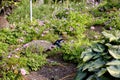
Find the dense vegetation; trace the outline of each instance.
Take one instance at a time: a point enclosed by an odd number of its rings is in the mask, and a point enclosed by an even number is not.
[[[33,20],[34,21],[30,22],[29,15],[29,0],[21,0],[20,2],[13,4],[17,6],[12,13],[7,18],[10,24],[14,25],[10,28],[6,28],[0,29],[0,80],[18,80],[22,79],[25,74],[29,74],[30,71],[35,71],[47,63],[46,57],[52,55],[53,55],[59,51],[61,51],[63,56],[63,59],[78,64],[78,73],[75,79],[76,80],[85,80],[83,79],[92,80],[103,80],[103,78],[106,80],[111,80],[108,78],[112,78],[115,79],[120,78],[119,71],[120,66],[119,63],[119,53],[120,35],[119,37],[120,30],[119,32],[120,26],[120,4],[119,6],[120,2],[119,0],[115,0],[114,2],[111,0],[102,0],[102,2],[101,3],[96,5],[92,3],[85,3],[87,2],[83,0],[77,1],[71,1],[67,0],[62,3],[50,1],[45,0],[45,4],[40,5],[34,2],[33,5]],[[60,38],[64,39],[64,43],[62,44],[62,48],[56,48],[48,54],[44,54],[42,51],[38,54],[31,52],[29,49],[23,50],[18,51],[14,53],[11,53],[11,52],[29,42],[35,40],[46,40],[52,42],[54,42]],[[98,29],[98,31],[96,31],[97,26],[98,27],[101,26],[102,30],[106,30],[101,34]],[[114,71],[118,71],[115,73],[114,75]],[[22,72],[26,72],[24,73],[22,75]],[[8,4],[12,2],[8,2]],[[2,3],[4,6],[6,5]]]

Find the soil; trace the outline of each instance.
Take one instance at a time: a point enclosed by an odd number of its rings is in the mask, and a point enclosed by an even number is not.
[[[62,55],[60,54],[56,54],[56,55],[49,57],[47,58],[49,59],[47,59],[50,64],[48,64],[44,66],[37,71],[36,72],[32,72],[28,75],[25,76],[25,80],[74,80],[74,78],[76,74],[77,69],[76,68],[76,64],[71,63],[67,62],[66,62],[62,59]]]
[[[0,29],[3,28],[10,26],[9,25],[9,23],[4,17],[0,16]]]
[[[101,33],[103,30],[103,26],[98,25],[96,26],[92,26],[96,28],[93,30],[99,33]]]

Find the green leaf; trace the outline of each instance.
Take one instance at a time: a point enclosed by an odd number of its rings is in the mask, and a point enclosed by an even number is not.
[[[84,71],[90,67],[91,66],[91,62],[87,63],[86,63],[83,68],[82,71]]]
[[[89,70],[87,71],[96,71],[94,70],[98,69],[104,65],[105,63],[103,60],[99,59],[97,59],[97,60],[89,62],[90,63],[86,63],[83,67],[83,71],[87,69]]]
[[[120,46],[113,46],[111,47],[110,47],[108,51],[109,51],[110,55],[112,55],[112,57],[114,57],[116,59],[120,59]]]
[[[82,80],[86,77],[87,73],[88,72],[83,72],[82,69],[82,67],[80,67],[74,80]]]
[[[92,47],[93,51],[98,52],[103,52],[105,50],[105,46],[100,43],[96,43],[98,44],[94,44]]]
[[[110,40],[110,42],[116,39],[114,35],[109,33],[105,31],[102,32],[102,33],[105,37],[106,38]]]
[[[88,77],[87,80],[94,80],[96,78],[94,77],[96,76],[92,75]]]
[[[120,31],[118,30],[115,30],[111,31],[103,31],[102,33],[105,37],[105,38],[109,39],[110,43],[112,41],[116,41],[120,39]]]
[[[106,68],[103,68],[98,72],[95,74],[99,77],[103,75],[107,70]]]
[[[120,65],[120,60],[114,60],[112,61],[107,63],[106,65]]]
[[[96,55],[97,54],[93,53],[91,49],[87,49],[86,51],[82,52],[81,57],[81,59],[82,57],[84,62],[85,62],[89,61],[92,57]]]
[[[89,48],[87,49],[86,50],[82,52],[81,57],[81,58],[85,58],[83,57],[90,52],[91,52],[93,51]]]
[[[88,61],[96,54],[93,54],[92,52],[87,54],[86,55],[83,59],[84,62]]]
[[[94,70],[98,69],[104,65],[105,63],[102,59],[99,59],[95,60],[95,61],[91,63],[90,68],[89,66],[88,71],[96,71]]]
[[[115,66],[111,66],[107,67],[107,71],[111,74],[110,75],[114,76],[112,77],[120,78],[120,65],[118,66],[119,65]]]
[[[91,59],[96,59],[102,56],[103,53],[98,53]]]

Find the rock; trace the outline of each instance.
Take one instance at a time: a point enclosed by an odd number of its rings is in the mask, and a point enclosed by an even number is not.
[[[42,52],[49,51],[53,49],[55,47],[51,42],[43,40],[36,40],[32,41],[24,45],[23,46],[24,49],[29,49],[33,52],[37,53]]]
[[[5,18],[0,16],[0,29],[3,28],[9,27],[9,23]]]
[[[22,52],[20,51],[24,51],[28,49],[30,51],[34,53],[38,53],[50,51],[56,47],[57,46],[48,41],[44,40],[34,40],[25,44],[21,47],[17,48],[9,53],[9,55],[13,55],[11,54],[16,53],[19,51]]]

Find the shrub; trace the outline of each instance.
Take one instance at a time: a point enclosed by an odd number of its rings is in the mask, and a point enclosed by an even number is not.
[[[95,79],[102,80],[100,79],[104,80],[108,80],[106,79],[110,80],[111,78],[114,79],[120,78],[119,74],[120,72],[119,67],[120,69],[120,59],[119,61],[120,57],[120,54],[119,49],[120,49],[119,45],[120,41],[119,42],[120,38],[120,31],[118,30],[114,31],[114,30],[112,31],[106,31],[102,32],[103,36],[104,36],[101,42],[98,42],[94,44],[89,47],[84,51],[83,52],[82,51],[81,58],[83,61],[84,62],[80,63],[78,73],[75,79],[76,80],[84,80],[82,79],[91,80]]]

